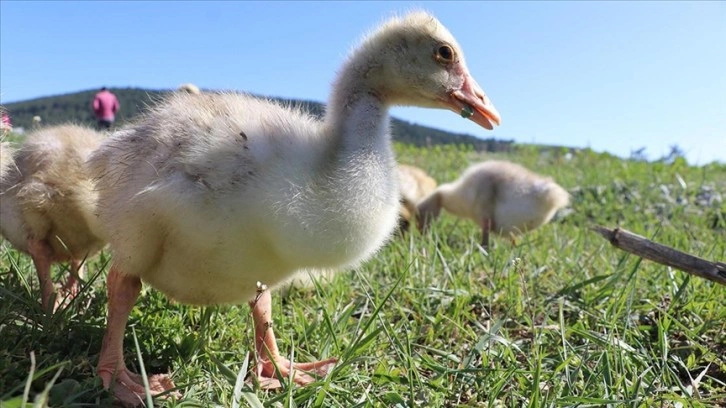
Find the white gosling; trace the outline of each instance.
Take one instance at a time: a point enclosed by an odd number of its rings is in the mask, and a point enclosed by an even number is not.
[[[179,86],[177,90],[179,92],[185,92],[191,94],[200,94],[201,92],[199,88],[195,84],[191,83],[184,83]]]
[[[422,169],[413,165],[399,164],[398,166],[400,197],[401,203],[399,225],[400,230],[404,231],[408,230],[411,220],[415,218],[417,211],[416,207],[418,202],[433,192],[437,186],[436,180],[434,179]]]
[[[418,225],[424,231],[443,208],[455,215],[475,221],[482,228],[482,247],[488,247],[490,232],[512,236],[532,230],[549,222],[558,209],[565,207],[569,201],[569,194],[550,178],[539,175],[518,164],[505,161],[496,161],[492,160],[470,166],[455,182],[440,185],[435,192],[418,204]]]
[[[122,346],[127,318],[138,296],[142,280],[180,302],[203,305],[250,302],[254,318],[257,358],[256,374],[263,388],[279,387],[275,367],[279,367],[281,376],[304,386],[315,379],[309,374],[324,375],[337,359],[301,364],[290,362],[279,353],[272,328],[270,292],[262,284],[277,286],[301,269],[336,270],[357,265],[375,253],[389,237],[396,224],[399,206],[398,178],[389,132],[388,108],[393,105],[412,105],[454,110],[489,130],[500,121],[498,114],[467,69],[461,50],[448,30],[428,13],[416,12],[389,21],[363,40],[338,72],[323,121],[301,111],[240,94],[188,94],[176,92],[135,123],[111,136],[89,160],[95,174],[104,175],[98,179],[100,219],[107,228],[114,261],[108,275],[109,313],[97,373],[118,398],[131,404],[139,404],[145,394],[140,378],[125,367]],[[158,394],[175,386],[167,375],[150,376],[151,393]]]
[[[41,129],[29,134],[23,145],[15,152],[14,163],[0,183],[0,232],[17,249],[30,255],[35,265],[41,286],[43,307],[49,312],[59,305],[62,298],[76,296],[78,289],[77,277],[82,275],[82,262],[85,258],[98,252],[105,244],[95,210],[97,196],[92,180],[85,166],[85,162],[93,150],[99,146],[103,137],[100,133],[85,127],[74,125],[63,125]],[[50,275],[51,263],[70,262],[71,274],[62,288],[64,292],[54,300],[55,288]]]

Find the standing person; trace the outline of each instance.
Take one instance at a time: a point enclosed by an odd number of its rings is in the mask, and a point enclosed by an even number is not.
[[[120,107],[117,97],[105,87],[103,87],[95,96],[93,103],[93,110],[98,121],[98,125],[99,129],[109,129],[115,120],[115,115]]]
[[[1,113],[0,132],[0,136],[5,136],[5,134],[10,132],[12,130],[12,126],[10,117],[9,117],[8,113],[1,109],[0,108]]]

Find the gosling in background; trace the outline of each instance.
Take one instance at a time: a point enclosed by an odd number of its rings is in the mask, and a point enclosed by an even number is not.
[[[543,225],[550,221],[558,209],[565,207],[569,202],[569,193],[550,178],[535,173],[518,164],[505,161],[486,161],[469,167],[456,181],[440,185],[435,191],[417,205],[417,222],[420,229],[425,231],[443,208],[457,216],[475,221],[482,229],[482,246],[488,249],[490,232],[509,236],[513,239],[515,235],[527,232]]]

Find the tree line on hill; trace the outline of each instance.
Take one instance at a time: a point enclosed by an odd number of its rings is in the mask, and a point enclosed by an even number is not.
[[[92,101],[97,89],[39,98],[7,104],[5,107],[9,113],[14,127],[29,130],[34,126],[33,117],[40,116],[43,126],[70,122],[94,126],[96,122],[91,107]],[[393,140],[418,146],[428,146],[440,144],[468,144],[478,151],[500,152],[511,151],[514,147],[513,140],[498,140],[494,138],[483,139],[467,134],[460,134],[410,123],[393,117],[391,121]],[[169,90],[153,90],[137,88],[109,88],[116,95],[122,107],[117,116],[115,126],[118,127],[131,120],[148,107],[153,105],[170,92]],[[269,98],[294,106],[299,106],[316,116],[321,117],[324,111],[324,105],[316,101]]]

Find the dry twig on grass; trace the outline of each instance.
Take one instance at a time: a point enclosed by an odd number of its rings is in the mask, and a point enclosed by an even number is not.
[[[726,286],[726,264],[721,262],[713,262],[685,253],[664,245],[656,243],[643,237],[621,228],[610,229],[600,226],[591,228],[600,234],[614,246],[625,251],[664,265],[670,266],[691,274],[722,284]]]

